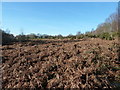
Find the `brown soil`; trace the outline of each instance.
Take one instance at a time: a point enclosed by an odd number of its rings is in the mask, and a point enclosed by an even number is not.
[[[120,85],[120,63],[118,57],[119,52],[118,49],[119,49],[118,42],[117,40],[112,41],[108,41],[99,39],[87,39],[85,40],[36,40],[28,42],[19,43],[15,43],[12,45],[6,45],[1,47],[3,56],[2,57],[3,82],[2,83],[3,88],[44,88],[42,89],[49,88],[84,88],[88,89],[93,88],[114,88]]]

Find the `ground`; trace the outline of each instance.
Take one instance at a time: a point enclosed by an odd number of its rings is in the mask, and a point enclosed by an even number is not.
[[[23,43],[18,42],[14,43],[14,44],[1,46],[3,56],[2,57],[2,63],[3,83],[2,81],[3,88],[44,88],[42,89],[49,88],[88,88],[113,88],[120,87],[120,62],[118,57],[119,55],[119,47],[118,40],[113,40],[111,41],[92,38],[91,39],[69,40],[34,40],[27,42],[21,42]]]

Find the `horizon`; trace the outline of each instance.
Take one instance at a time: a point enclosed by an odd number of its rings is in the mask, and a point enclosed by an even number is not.
[[[93,29],[95,30],[99,24],[103,23],[107,17],[108,18],[112,13],[116,12],[117,6],[118,3],[116,2],[33,2],[35,3],[31,2],[3,2],[2,5],[3,24],[3,25],[2,29],[5,30],[9,29],[11,34],[18,35],[22,32],[26,35],[27,34],[36,33],[34,34],[41,33],[39,34],[57,35],[62,34],[60,35],[66,36],[70,34],[74,35],[79,31],[82,33],[84,33]]]

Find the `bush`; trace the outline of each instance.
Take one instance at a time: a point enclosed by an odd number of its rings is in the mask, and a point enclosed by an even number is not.
[[[18,35],[17,37],[16,35],[16,40],[20,42],[23,42],[29,39],[30,38],[25,35]]]
[[[13,34],[11,34],[7,33],[0,29],[0,33],[2,34],[2,45],[9,44],[10,44],[15,41],[16,41],[15,36],[14,38]]]
[[[70,34],[69,35],[65,37],[65,38],[73,40],[77,38],[75,37],[77,36]]]
[[[107,32],[105,32],[101,34],[98,36],[102,39],[109,40],[114,40],[114,39],[113,35]]]
[[[83,36],[85,35],[81,34],[76,36],[78,38],[76,39],[81,39],[85,37]]]
[[[23,37],[23,38],[28,39],[26,38],[31,39],[37,39],[39,37],[33,33],[30,34],[25,36],[24,34]]]
[[[71,36],[70,39],[73,40],[77,38],[75,36]]]

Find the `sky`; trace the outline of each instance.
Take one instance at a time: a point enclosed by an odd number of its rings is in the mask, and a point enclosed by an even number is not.
[[[119,2],[119,0],[1,0],[4,2]]]
[[[15,35],[19,35],[22,31],[25,34],[35,33],[35,34],[39,33],[41,34],[56,35],[61,34],[64,36],[71,34],[75,35],[79,30],[82,33],[84,33],[93,29],[93,28],[96,29],[98,25],[99,24],[105,21],[106,17],[107,18],[118,9],[117,8],[118,3],[116,2],[3,2],[2,5],[2,28],[5,30],[10,30],[10,34],[11,33]]]

